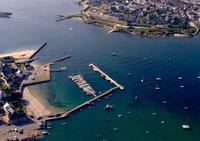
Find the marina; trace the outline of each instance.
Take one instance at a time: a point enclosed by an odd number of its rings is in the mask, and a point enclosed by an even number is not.
[[[81,88],[84,92],[86,92],[87,95],[91,95],[95,97],[97,97],[96,93],[90,84],[89,84],[84,80],[83,75],[82,75],[78,74],[80,75],[68,76],[68,78],[78,85],[80,89]]]
[[[104,77],[112,83],[116,85],[116,86],[109,89],[104,92],[99,94],[100,95],[96,95],[96,93],[91,86],[91,85],[86,82],[81,74],[77,75],[68,76],[68,78],[78,85],[79,87],[79,88],[83,89],[84,93],[85,91],[87,95],[91,95],[95,97],[83,103],[68,111],[63,113],[58,113],[54,115],[51,115],[51,117],[45,118],[44,123],[45,121],[45,124],[50,121],[65,118],[72,114],[73,113],[78,111],[82,111],[82,109],[90,105],[96,101],[100,101],[101,98],[108,96],[113,92],[118,89],[119,89],[123,90],[124,88],[123,86],[119,84],[106,74],[93,64],[89,64],[89,67],[92,67],[95,71],[99,71],[100,74],[106,76]],[[113,106],[108,104],[107,104],[105,108],[105,110],[111,110]]]

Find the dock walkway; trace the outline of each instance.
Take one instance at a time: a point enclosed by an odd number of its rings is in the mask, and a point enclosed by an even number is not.
[[[89,68],[90,67],[95,71],[99,72],[103,78],[104,77],[107,81],[108,79],[112,84],[116,85],[116,87],[120,88],[122,90],[125,88],[114,80],[101,70],[95,65],[93,64],[89,64]]]

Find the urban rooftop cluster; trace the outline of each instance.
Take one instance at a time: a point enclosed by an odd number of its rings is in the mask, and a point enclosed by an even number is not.
[[[5,123],[9,123],[18,122],[14,120],[19,120],[24,118],[19,118],[19,116],[21,117],[25,117],[25,112],[23,107],[22,104],[21,97],[22,99],[23,80],[27,78],[30,74],[29,70],[33,69],[29,62],[31,60],[19,59],[15,59],[15,58],[11,56],[7,56],[5,57],[0,58],[0,117]]]
[[[80,14],[74,15],[69,16],[68,18],[75,17],[81,17],[85,22],[103,26],[112,31],[123,31],[128,32],[133,34],[156,35],[164,35],[162,36],[171,35],[175,35],[175,34],[191,36],[198,34],[200,26],[200,0],[83,0],[79,3],[85,7]]]

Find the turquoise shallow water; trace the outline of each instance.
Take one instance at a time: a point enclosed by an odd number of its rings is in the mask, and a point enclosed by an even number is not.
[[[56,68],[62,66],[68,66],[67,72],[57,73],[53,73],[51,82],[38,86],[42,89],[40,94],[48,100],[51,105],[64,109],[70,109],[75,106],[90,98],[81,92],[79,88],[66,78],[70,74],[82,73],[87,81],[92,85],[97,92],[106,90],[112,86],[88,68],[88,64],[92,62],[97,64],[103,70],[109,73],[112,77],[125,86],[124,92],[119,90],[113,93],[108,99],[104,99],[90,107],[63,120],[50,123],[53,128],[49,130],[50,134],[40,141],[79,141],[83,140],[90,141],[102,141],[102,140],[115,141],[200,141],[200,106],[199,102],[200,98],[200,90],[199,88],[200,80],[195,78],[200,74],[200,58],[199,37],[185,39],[165,38],[151,38],[132,36],[126,34],[120,33],[107,34],[104,29],[90,25],[85,24],[80,21],[74,20],[63,21],[57,23],[54,18],[58,14],[66,14],[78,12],[81,8],[76,5],[74,0],[37,0],[33,1],[19,0],[0,0],[0,11],[9,11],[14,13],[13,19],[0,19],[0,41],[1,43],[0,52],[12,51],[30,48],[38,48],[43,42],[48,42],[48,46],[38,54],[39,62],[47,62],[60,56],[66,53],[71,54],[72,58],[64,61],[54,66]],[[191,123],[193,130],[189,132],[182,129],[181,125],[185,123]],[[109,112],[103,111],[104,107],[107,103],[114,105],[113,111]],[[112,132],[113,128],[120,128],[118,133]],[[155,81],[155,77],[161,77],[163,81]],[[154,86],[160,86],[161,90],[156,91]],[[118,56],[111,56],[112,52],[116,52]],[[151,112],[157,112],[157,117],[153,116]],[[166,121],[165,125],[159,124],[162,120]],[[180,75],[184,78],[181,81],[177,79]],[[60,124],[64,122],[68,123],[65,127]],[[188,106],[189,110],[184,110],[183,106]],[[140,97],[137,101],[133,99],[136,96]],[[132,72],[132,76],[128,77],[128,72]],[[118,114],[123,114],[122,118],[117,117]],[[140,83],[140,79],[144,79],[144,83]],[[185,87],[181,89],[179,85],[184,85]],[[167,101],[167,104],[162,104],[162,101]],[[144,133],[148,130],[149,134]],[[69,28],[73,28],[72,32]],[[46,90],[45,94],[43,89]]]

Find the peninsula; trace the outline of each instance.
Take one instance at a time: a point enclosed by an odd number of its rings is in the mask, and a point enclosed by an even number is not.
[[[57,21],[73,18],[81,18],[85,22],[89,24],[93,24],[107,28],[109,33],[116,31],[125,32],[131,34],[143,35],[148,36],[169,36],[173,35],[179,37],[185,37],[197,35],[199,31],[200,25],[200,2],[196,0],[82,0],[78,3],[83,6],[83,10],[78,14],[74,14],[67,16],[58,15]]]

